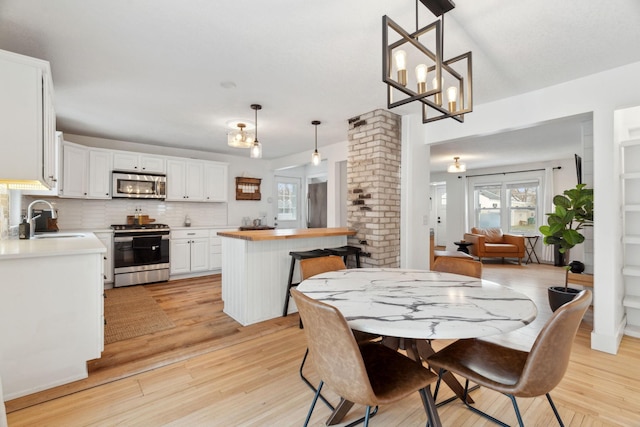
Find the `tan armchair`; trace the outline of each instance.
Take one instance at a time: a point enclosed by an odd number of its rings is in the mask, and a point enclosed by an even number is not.
[[[525,246],[524,237],[517,235],[503,234],[501,228],[492,228],[482,229],[473,227],[470,233],[464,233],[464,240],[474,244],[469,246],[470,254],[477,257],[480,261],[484,258],[498,257],[505,258],[517,258],[520,265],[525,255]]]

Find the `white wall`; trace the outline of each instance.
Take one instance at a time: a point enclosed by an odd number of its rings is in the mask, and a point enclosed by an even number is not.
[[[595,218],[594,239],[594,327],[592,335],[592,348],[613,353],[617,351],[624,327],[623,288],[621,273],[622,246],[621,245],[619,163],[618,153],[613,144],[613,111],[619,108],[640,105],[640,62],[638,62],[569,82],[490,103],[475,106],[473,113],[465,116],[465,124],[460,124],[450,119],[428,124],[427,143],[437,143],[464,137],[486,134],[508,129],[518,128],[562,117],[593,112],[593,121]]]

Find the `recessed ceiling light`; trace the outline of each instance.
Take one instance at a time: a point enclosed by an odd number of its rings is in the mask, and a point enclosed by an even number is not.
[[[234,82],[230,81],[224,81],[220,83],[220,86],[226,89],[232,89],[236,87],[236,85]]]

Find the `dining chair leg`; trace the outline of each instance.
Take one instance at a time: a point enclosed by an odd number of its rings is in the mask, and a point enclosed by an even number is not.
[[[309,353],[309,349],[307,348],[299,369],[299,374],[303,382],[310,388],[315,392],[317,392],[317,390],[315,386],[304,376],[303,371],[304,366]],[[320,393],[318,397],[328,406],[331,411],[335,410],[334,406],[330,404],[326,398]]]
[[[368,425],[368,419],[372,418],[373,417],[377,414],[379,408],[377,405],[372,411],[370,406],[367,406],[365,416],[358,419],[345,426],[346,427],[353,427],[361,423],[365,422],[364,426],[365,425]],[[326,424],[329,425],[331,424]]]
[[[556,407],[553,402],[549,393],[547,393],[546,396],[555,415],[559,423],[560,427],[564,427],[564,425],[559,413],[556,408]]]
[[[519,426],[524,427],[524,424],[521,415],[515,396],[508,394],[510,395],[507,395],[511,400],[515,411]]]
[[[305,420],[304,427],[307,427],[309,422],[316,403],[319,396],[324,383],[325,382],[321,381],[320,382],[310,408],[308,412],[307,416]]]

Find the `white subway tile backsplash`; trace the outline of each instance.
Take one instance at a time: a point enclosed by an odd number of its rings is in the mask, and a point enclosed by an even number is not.
[[[192,226],[227,226],[227,203],[219,203],[169,202],[163,201],[139,200],[128,199],[96,200],[53,198],[46,199],[54,205],[58,213],[58,226],[61,230],[70,229],[100,229],[107,228],[112,224],[125,224],[127,215],[134,215],[136,207],[141,209],[141,213],[155,219],[157,223],[162,223],[174,227],[183,226],[186,214],[190,217]],[[23,209],[32,201],[38,198],[23,196]]]

